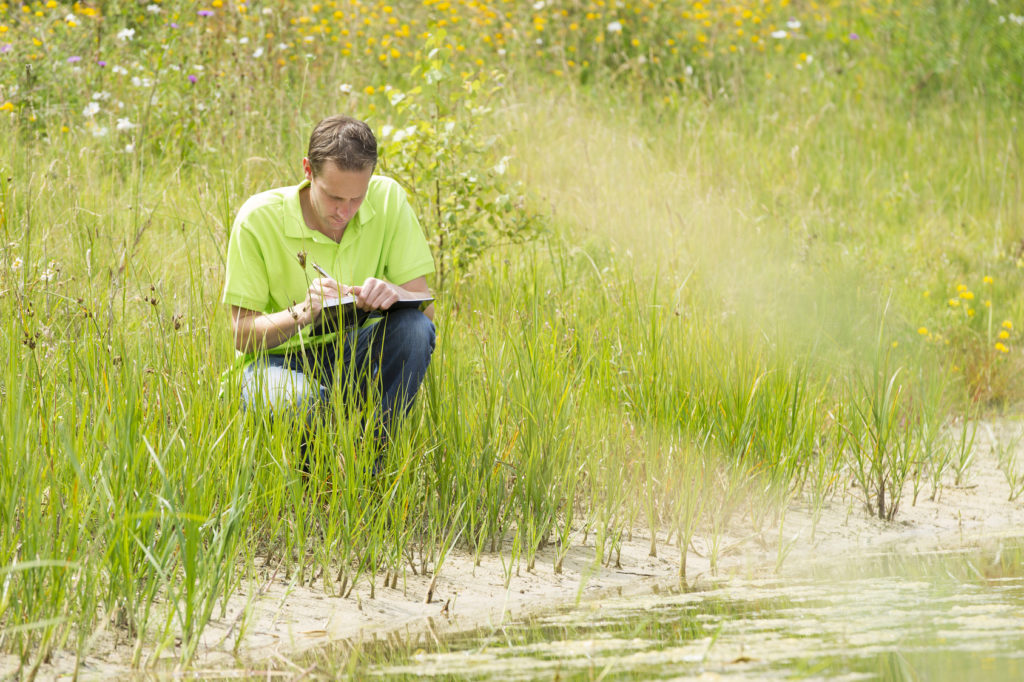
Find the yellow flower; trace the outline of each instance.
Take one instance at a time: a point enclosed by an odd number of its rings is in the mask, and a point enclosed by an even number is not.
[[[11,101],[7,101],[2,105],[0,105],[0,112],[10,112],[14,111],[14,105]]]
[[[974,296],[973,292],[969,291],[962,291],[959,293],[959,297],[966,300],[973,300]]]
[[[983,279],[983,283],[988,285],[993,284],[994,280],[991,276],[984,276]]]
[[[990,308],[992,304],[991,300],[986,300],[984,301],[984,305],[986,308]]]
[[[1012,330],[1013,329],[1013,325],[1011,321],[1007,319],[1003,321],[1001,326],[1006,329],[1008,330]]]
[[[968,287],[966,285],[962,284],[958,284],[956,287],[957,292],[962,292],[967,291]]]
[[[967,313],[969,317],[973,317],[974,316],[976,311],[972,308],[968,308]]]
[[[899,344],[899,342],[894,340],[891,345],[892,345],[892,348],[897,348]]]
[[[370,95],[376,94],[375,93],[375,88],[372,86],[366,86],[364,89],[365,94]]]
[[[1001,330],[998,335],[998,338],[1004,340],[1008,339],[1010,337],[1010,333],[1006,330]]]
[[[928,334],[928,329],[923,326],[918,329],[918,333],[923,336],[927,336]]]
[[[1000,352],[1003,353],[1007,353],[1010,351],[1009,350],[1004,344],[1000,343],[996,343],[995,345],[995,349]]]
[[[960,301],[958,299],[952,298],[948,300],[948,305],[951,307],[957,307],[960,305]]]

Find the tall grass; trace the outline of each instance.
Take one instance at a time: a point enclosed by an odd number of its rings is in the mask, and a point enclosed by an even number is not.
[[[60,80],[68,104],[52,108],[43,88],[10,76],[20,84],[18,116],[1,112],[0,397],[0,651],[15,653],[29,678],[59,649],[83,656],[129,645],[141,667],[172,649],[187,667],[211,618],[223,616],[227,597],[275,576],[346,598],[405,587],[408,572],[431,576],[426,601],[451,551],[501,555],[509,582],[550,550],[556,572],[575,542],[594,548],[595,566],[617,563],[623,538],[645,532],[651,555],[678,556],[681,581],[693,538],[705,538],[717,566],[737,521],[763,535],[795,501],[819,513],[858,471],[869,512],[892,518],[906,477],[927,476],[935,495],[945,479],[967,476],[974,433],[967,418],[948,426],[963,396],[1012,405],[1020,354],[995,350],[992,319],[1020,320],[1024,307],[1014,230],[1021,216],[1020,134],[995,75],[976,89],[980,105],[965,108],[963,84],[948,71],[926,80],[934,92],[908,99],[900,77],[868,74],[842,60],[778,72],[794,56],[782,51],[770,84],[727,58],[709,58],[696,85],[599,47],[602,61],[557,75],[525,49],[508,56],[519,70],[462,124],[496,140],[529,201],[494,204],[545,218],[547,234],[525,246],[493,245],[438,292],[438,346],[427,382],[377,476],[359,417],[337,398],[302,461],[295,424],[239,409],[234,384],[221,396],[221,372],[233,362],[227,315],[218,302],[227,232],[235,209],[253,191],[295,182],[306,131],[319,114],[347,108],[383,127],[388,93],[338,95],[337,73],[355,81],[354,64],[310,41],[310,59],[282,50],[282,72],[265,62],[240,60],[228,88],[184,79],[188,65],[222,65],[242,43],[212,40],[248,30],[242,19],[205,30],[190,23],[179,68],[163,44],[149,94],[134,112],[133,144],[72,122],[90,97]],[[957,296],[957,283],[992,276],[988,330],[965,310],[982,302]],[[373,65],[374,85],[413,79],[398,58]],[[497,178],[500,157],[457,160]],[[260,31],[290,32],[288,20],[261,13]],[[1003,457],[1013,494],[1021,488],[1015,462]],[[422,212],[438,208],[420,192],[412,197]],[[117,42],[111,54],[128,59],[135,47]],[[213,125],[203,107],[238,125]],[[967,9],[936,9],[943,22]],[[672,96],[642,100],[664,84]],[[1000,44],[999,59],[1017,58]]]

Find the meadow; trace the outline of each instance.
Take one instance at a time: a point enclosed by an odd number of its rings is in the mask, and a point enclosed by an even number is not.
[[[860,513],[894,521],[903,506],[969,480],[977,419],[1020,409],[1024,257],[1020,111],[1024,100],[1024,21],[1007,3],[905,0],[678,2],[584,0],[368,2],[62,2],[0,3],[0,435],[0,654],[15,657],[25,679],[58,652],[100,656],[111,640],[132,648],[138,667],[171,650],[187,668],[206,624],[262,570],[278,571],[344,599],[357,585],[392,586],[407,572],[437,576],[453,551],[505,557],[509,573],[532,570],[539,548],[555,546],[555,562],[581,536],[596,539],[595,566],[614,562],[617,544],[640,528],[652,537],[651,552],[677,557],[683,582],[690,539],[707,538],[714,564],[724,531],[737,519],[761,528],[795,504],[819,511],[840,493],[856,495]],[[226,310],[219,302],[227,237],[235,210],[255,191],[296,183],[310,128],[336,111],[366,118],[381,142],[381,169],[407,187],[435,253],[438,344],[427,382],[380,475],[372,476],[358,423],[340,402],[332,405],[332,429],[318,433],[308,476],[298,460],[298,434],[285,422],[242,411],[221,376],[234,360]],[[1024,492],[1024,466],[1004,442],[1008,497]]]

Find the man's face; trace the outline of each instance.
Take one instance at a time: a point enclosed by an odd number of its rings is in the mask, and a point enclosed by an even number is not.
[[[304,159],[303,164],[306,177],[310,182],[309,200],[316,218],[323,230],[334,233],[342,231],[358,210],[366,196],[373,169],[357,171],[347,171],[338,169],[332,162],[326,162],[318,175],[314,175],[308,159]]]

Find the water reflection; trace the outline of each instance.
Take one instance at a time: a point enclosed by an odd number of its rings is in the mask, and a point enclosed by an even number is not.
[[[738,680],[772,679],[885,680],[1024,680],[1024,542],[1015,539],[989,551],[940,552],[912,555],[891,552],[838,565],[814,564],[784,579],[730,580],[697,592],[674,591],[585,603],[569,610],[538,615],[499,629],[458,634],[438,641],[425,635],[357,646],[322,655],[317,665],[321,672],[423,679],[657,679],[692,677]]]

